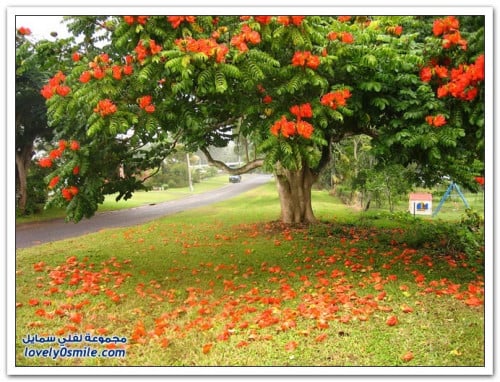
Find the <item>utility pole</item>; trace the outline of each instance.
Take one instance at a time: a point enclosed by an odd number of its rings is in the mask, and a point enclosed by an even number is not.
[[[189,153],[187,153],[186,156],[187,162],[188,178],[189,188],[192,193],[194,190],[193,186],[191,173],[190,168],[190,162]]]

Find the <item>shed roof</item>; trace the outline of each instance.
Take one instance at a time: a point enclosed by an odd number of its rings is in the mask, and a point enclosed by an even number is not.
[[[410,200],[417,200],[432,201],[432,194],[430,193],[411,193],[409,196]]]

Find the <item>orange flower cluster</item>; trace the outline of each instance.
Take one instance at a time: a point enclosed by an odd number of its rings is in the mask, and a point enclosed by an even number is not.
[[[279,23],[285,26],[288,26],[290,23],[296,26],[302,25],[301,24],[302,22],[305,17],[306,16],[278,16],[276,20]]]
[[[270,130],[273,135],[278,136],[280,132],[286,138],[288,138],[296,133],[296,127],[294,122],[292,121],[288,121],[285,116],[282,116],[281,119],[276,122],[272,125]]]
[[[435,75],[441,79],[449,77],[448,76],[448,71],[447,67],[440,65],[434,65],[434,67],[428,67],[428,66],[421,69],[420,73],[420,77],[423,82],[427,82],[431,81],[432,77]]]
[[[31,30],[29,28],[23,27],[21,27],[17,29],[17,32],[21,35],[29,35],[31,34]]]
[[[443,37],[443,42],[442,44],[443,48],[448,49],[455,45],[460,45],[461,49],[466,50],[467,48],[467,41],[461,37],[460,32],[458,31],[453,31],[455,32],[449,34],[445,34]]]
[[[155,111],[155,107],[152,103],[152,96],[150,95],[145,95],[147,96],[140,97],[138,100],[139,107],[144,110],[148,113],[152,113]]]
[[[78,142],[73,140],[68,147],[68,141],[63,140],[59,140],[58,147],[50,151],[48,157],[41,158],[38,162],[38,166],[45,168],[51,168],[55,160],[61,157],[65,150],[69,147],[71,150],[75,151],[79,150],[80,146]],[[54,176],[50,181],[48,186],[51,190],[58,184],[60,180],[60,176]],[[76,175],[79,173],[79,166],[76,166],[73,170],[73,174]]]
[[[247,42],[254,44],[260,43],[261,39],[259,32],[253,30],[246,24],[242,26],[241,33],[233,36],[230,43],[243,53],[248,50]]]
[[[58,176],[54,176],[56,177],[53,177],[49,183],[49,188],[52,189],[56,186],[60,179],[60,177]]]
[[[297,117],[297,121],[288,121],[285,116],[282,116],[281,119],[274,123],[271,127],[271,133],[276,136],[277,136],[281,133],[283,137],[288,138],[292,136],[297,135],[304,137],[302,138],[310,139],[314,131],[314,127],[308,122],[302,120],[302,118],[311,118],[313,115],[312,109],[310,103],[299,105],[295,105],[290,108],[290,112]]]
[[[214,39],[201,39],[197,40],[191,37],[187,38],[181,39],[176,39],[175,43],[181,51],[196,53],[202,53],[209,57],[215,57],[215,61],[218,63],[224,62],[226,56],[229,51],[229,49],[226,45],[222,44],[218,44]]]
[[[322,105],[327,106],[333,109],[334,110],[338,108],[340,106],[345,106],[346,104],[346,100],[351,97],[351,93],[350,93],[349,89],[344,89],[342,90],[328,93],[323,96],[320,101]]]
[[[311,55],[313,54],[309,51],[297,51],[292,58],[292,65],[295,66],[300,66],[304,67],[306,66],[312,69],[316,69],[320,64],[320,61],[319,56]]]
[[[459,21],[453,16],[448,16],[441,19],[435,19],[433,26],[433,32],[435,36],[439,36],[443,35],[443,41],[442,46],[446,49],[450,48],[455,45],[459,45],[463,50],[467,50],[467,44],[466,40],[461,37],[459,30]]]
[[[484,72],[485,60],[484,55],[480,55],[473,64],[467,65],[461,65],[457,68],[449,70],[444,66],[435,65],[434,67],[423,67],[420,72],[420,77],[423,82],[430,82],[435,75],[441,80],[448,79],[446,83],[440,85],[437,90],[437,94],[438,98],[449,96],[466,101],[471,101],[478,95],[478,84],[480,81],[484,81]]]
[[[341,33],[334,32],[330,32],[329,34],[328,32],[327,38],[330,40],[339,40],[343,42],[343,43],[350,44],[354,42],[354,38],[351,33],[345,32],[339,32]]]
[[[310,118],[313,116],[313,112],[310,103],[306,103],[306,104],[299,105],[295,105],[290,108],[290,112],[296,116],[299,120],[302,118]]]
[[[171,24],[174,29],[178,28],[183,21],[187,22],[191,24],[195,22],[196,20],[196,16],[167,16],[167,19]]]
[[[451,31],[454,31],[459,29],[459,21],[453,16],[447,16],[447,17],[440,19],[436,19],[433,24],[433,33],[435,36],[439,36],[445,33],[447,33]]]
[[[50,99],[54,94],[58,94],[60,96],[65,97],[70,93],[71,89],[67,86],[63,84],[66,78],[66,77],[60,70],[51,78],[47,84],[43,86],[40,92],[42,96],[46,99]]]
[[[131,75],[133,72],[133,68],[131,64],[133,60],[132,56],[126,56],[126,65],[123,66],[117,65],[110,66],[111,63],[109,57],[106,53],[103,53],[95,57],[93,61],[89,63],[90,71],[85,71],[80,75],[79,80],[81,83],[85,83],[89,82],[93,78],[99,80],[104,78],[109,70],[110,70],[114,79],[120,80],[122,77],[122,73],[126,75]]]
[[[74,198],[73,197],[77,195],[79,191],[78,187],[74,186],[68,186],[70,187],[63,188],[61,191],[61,193],[64,199],[68,200],[66,201],[70,201]]]
[[[443,115],[439,114],[440,115],[432,116],[427,116],[425,119],[428,124],[435,127],[440,127],[446,124],[447,123],[446,119]]]
[[[285,26],[292,24],[296,26],[300,26],[305,16],[277,16],[275,21]],[[253,16],[254,20],[263,25],[267,25],[271,23],[273,19],[273,16]],[[240,16],[240,21],[246,21],[250,20],[252,16]]]
[[[150,39],[146,47],[144,44],[144,40],[140,40],[137,45],[135,49],[134,49],[136,53],[138,62],[141,62],[146,59],[147,55],[154,55],[158,53],[162,50],[162,46],[157,44],[156,44],[155,40],[151,39]]]
[[[124,21],[128,24],[131,25],[132,25],[135,23],[142,24],[140,25],[145,25],[149,16],[123,16]]]
[[[352,16],[338,16],[338,21],[342,22],[346,22],[351,20]]]
[[[397,26],[393,26],[389,27],[386,29],[388,33],[398,36],[400,36],[401,35],[403,31],[403,27],[399,25]]]
[[[52,163],[52,159],[48,158],[42,158],[38,161],[38,165],[43,168],[48,168],[52,167],[53,161]]]
[[[261,24],[262,25],[266,25],[270,24],[272,20],[272,16],[254,16],[254,20]]]
[[[94,109],[94,112],[98,113],[103,117],[114,113],[118,110],[117,109],[116,105],[109,99],[104,99],[99,101],[97,105]]]

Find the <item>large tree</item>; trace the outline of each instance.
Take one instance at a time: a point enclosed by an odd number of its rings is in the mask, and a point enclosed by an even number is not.
[[[434,17],[296,16],[125,16],[102,19],[102,26],[111,31],[110,44],[99,54],[81,52],[70,73],[59,72],[43,90],[48,106],[50,123],[62,140],[59,151],[42,162],[47,167],[58,161],[50,186],[59,191],[54,201],[67,203],[68,218],[75,220],[92,215],[105,194],[118,192],[125,199],[142,184],[136,179],[139,172],[157,166],[180,143],[190,151],[202,150],[210,161],[230,173],[243,173],[264,165],[276,174],[281,204],[281,220],[286,223],[315,222],[311,201],[311,188],[323,167],[329,162],[332,143],[360,133],[370,136],[382,162],[419,163],[421,178],[431,182],[469,162],[472,157],[480,160],[481,115],[484,93],[480,76],[470,81],[462,91],[476,90],[461,97],[446,97],[436,93],[438,86],[455,81],[451,76],[435,78],[436,66],[466,64],[460,74],[467,75],[471,67],[482,73],[480,56],[484,19],[462,17],[469,29],[460,33],[459,20]],[[239,137],[259,148],[258,155],[237,169],[228,167],[210,154],[209,147],[222,147]],[[476,49],[465,50],[463,42],[471,34]],[[433,22],[447,23],[440,34],[432,31]],[[422,74],[423,68],[431,68],[431,79]],[[447,62],[436,61],[446,53]],[[453,160],[453,166],[446,165],[446,159]],[[462,154],[454,156],[458,147]]]
[[[40,67],[40,62],[35,61],[35,46],[28,38],[30,31],[27,27],[20,27],[16,35],[16,76],[15,97],[16,103],[15,114],[16,150],[15,154],[16,172],[16,189],[19,196],[17,207],[22,214],[25,210],[28,196],[27,174],[33,157],[35,139],[51,137],[52,132],[47,125],[45,100],[40,94],[40,88],[47,79]]]

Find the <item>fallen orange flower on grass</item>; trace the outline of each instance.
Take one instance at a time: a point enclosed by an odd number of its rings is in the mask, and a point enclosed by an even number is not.
[[[386,324],[389,326],[395,326],[398,322],[398,320],[396,316],[391,316],[386,320]]]
[[[212,343],[208,343],[204,345],[203,344],[202,351],[205,355],[206,354],[210,351],[213,346],[213,344]]]

